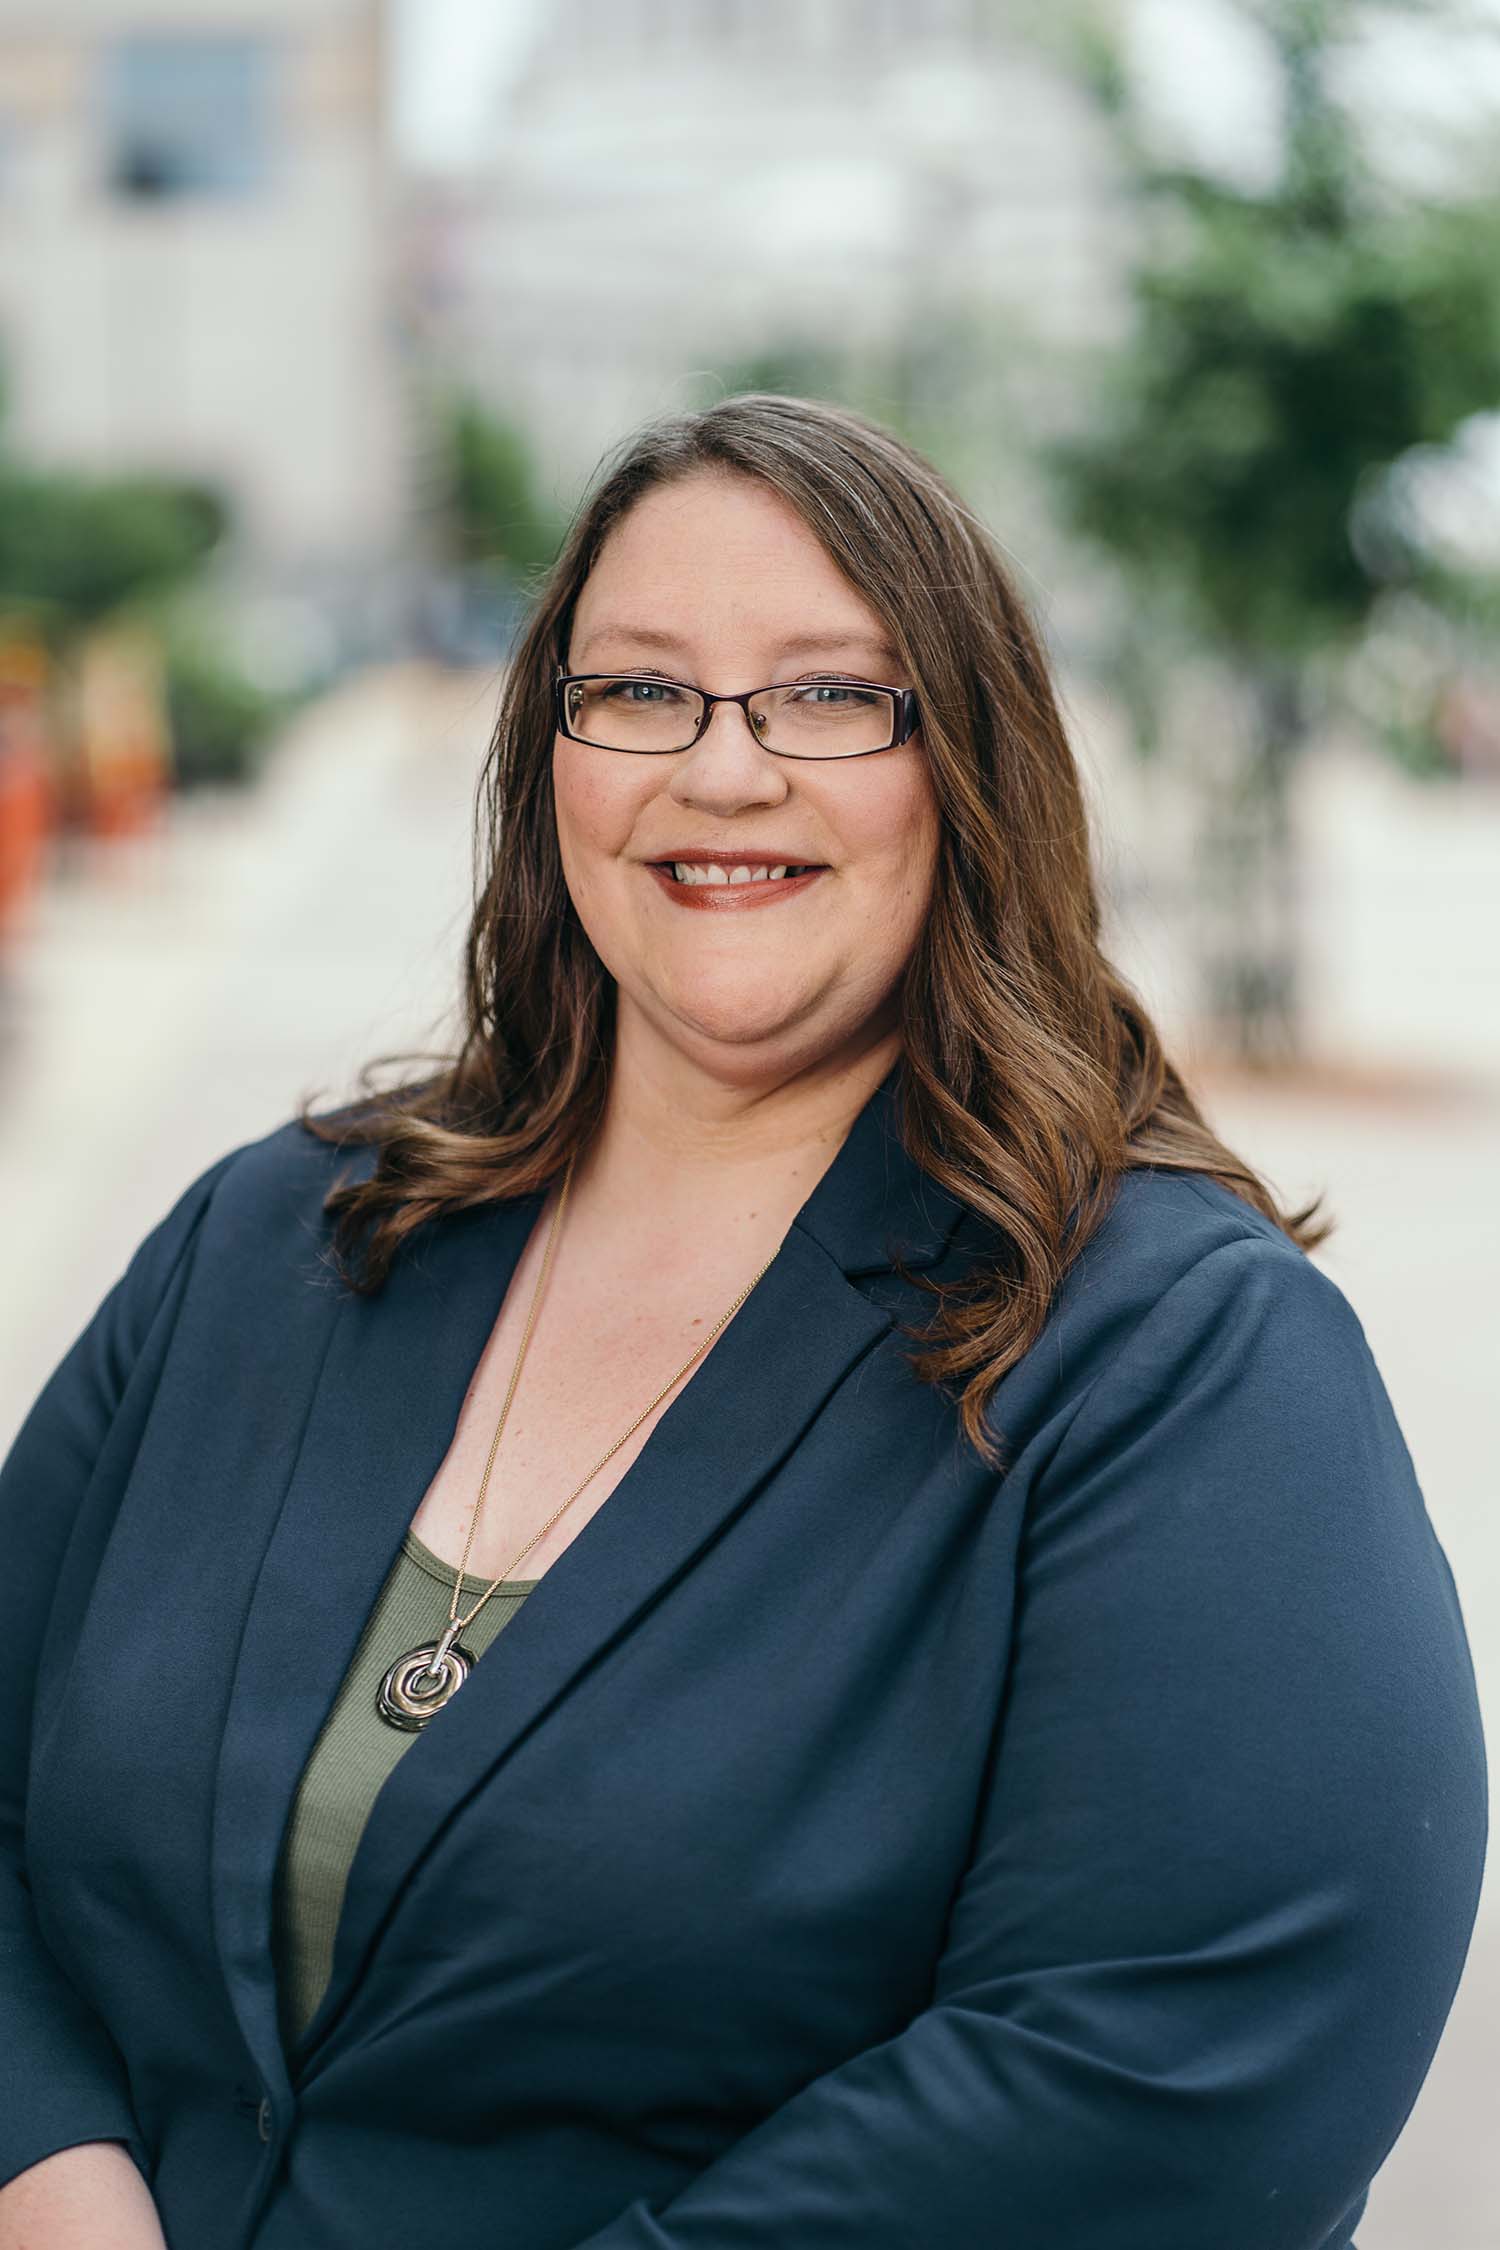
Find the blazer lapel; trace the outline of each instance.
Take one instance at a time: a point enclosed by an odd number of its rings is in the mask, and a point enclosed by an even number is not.
[[[222,1737],[211,1853],[216,1932],[226,1980],[248,2045],[267,2086],[286,2086],[271,1948],[275,1863],[301,1774],[410,1519],[450,1443],[466,1391],[542,1201],[533,1195],[443,1221],[402,1248],[381,1291],[371,1298],[346,1293],[339,1305],[297,1458],[254,1586]]]
[[[962,1209],[904,1157],[896,1130],[894,1078],[868,1104],[790,1229],[770,1269],[668,1409],[619,1485],[552,1565],[451,1705],[411,1745],[378,1795],[351,1870],[328,1990],[292,2061],[300,2075],[335,2023],[407,1879],[449,1814],[564,1697],[570,1684],[752,1499],[856,1359],[890,1328],[894,1315],[845,1277],[888,1270],[893,1251],[915,1268],[940,1257]],[[417,1504],[449,1445],[468,1385],[542,1201],[537,1195],[440,1222],[402,1254],[378,1297],[345,1299],[325,1362],[307,1433],[254,1596],[225,1734],[214,1845],[221,1944],[245,2034],[268,2082],[285,2079],[269,1948],[275,1861],[301,1772]]]

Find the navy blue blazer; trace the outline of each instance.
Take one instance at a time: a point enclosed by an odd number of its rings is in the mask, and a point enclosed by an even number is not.
[[[1485,1772],[1474,1685],[1456,1593],[1362,1327],[1338,1286],[1234,1193],[1160,1168],[1133,1172],[994,1405],[1011,1454],[999,1474],[963,1445],[952,1402],[914,1377],[895,1323],[930,1307],[891,1262],[954,1278],[984,1249],[980,1225],[901,1154],[887,1080],[794,1221],[772,1266],[614,1491],[383,1787],[354,1862],[327,1997],[293,2053],[280,2046],[269,1941],[274,1864],[300,1772],[419,1499],[442,1457],[540,1199],[443,1219],[415,1236],[376,1298],[338,1285],[319,1205],[343,1158],[292,1122],[216,1162],[153,1231],[40,1395],[0,1473],[0,2179],[83,2139],[124,2139],[154,2192],[172,2250],[403,2250],[415,2242],[555,2250],[1341,2250],[1424,2077],[1461,1971],[1482,1872]]]

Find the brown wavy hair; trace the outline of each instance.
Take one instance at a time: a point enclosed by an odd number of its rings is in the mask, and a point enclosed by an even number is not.
[[[553,665],[565,660],[574,608],[603,541],[645,492],[706,471],[760,479],[792,506],[884,625],[914,685],[942,829],[931,911],[904,978],[900,1102],[905,1146],[918,1165],[989,1224],[996,1250],[960,1288],[910,1277],[937,1296],[932,1324],[907,1333],[919,1377],[953,1390],[967,1437],[989,1461],[1000,1456],[985,1413],[1000,1378],[1037,1339],[1060,1279],[1105,1215],[1125,1170],[1147,1164],[1208,1176],[1243,1197],[1307,1251],[1333,1231],[1318,1204],[1284,1213],[1266,1183],[1213,1133],[1169,1059],[1143,1002],[1104,956],[1083,793],[1039,635],[990,535],[934,467],[889,430],[841,406],[784,395],[746,393],[646,424],[607,458],[541,585],[509,663],[476,798],[475,902],[466,940],[461,1041],[436,1074],[374,1090],[372,1073],[398,1056],[365,1065],[355,1105],[302,1124],[324,1139],[379,1147],[371,1176],[330,1190],[334,1264],[356,1290],[378,1290],[401,1242],[432,1218],[545,1188],[599,1125],[611,1062],[614,990],[566,891],[552,806]]]

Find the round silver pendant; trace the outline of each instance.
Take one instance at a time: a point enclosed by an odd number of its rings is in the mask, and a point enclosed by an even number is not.
[[[439,1662],[439,1641],[415,1647],[397,1659],[383,1676],[377,1696],[377,1711],[388,1724],[403,1731],[418,1732],[448,1702],[468,1678],[476,1659],[458,1643],[449,1646]]]

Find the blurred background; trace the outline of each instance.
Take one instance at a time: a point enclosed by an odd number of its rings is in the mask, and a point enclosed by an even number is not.
[[[1056,654],[1094,811],[1111,952],[1145,992],[1216,1124],[1293,1200],[1322,1191],[1341,1224],[1320,1258],[1358,1308],[1399,1413],[1464,1605],[1492,1741],[1500,1743],[1500,1540],[1490,1408],[1500,1369],[1500,651],[1500,0],[546,0],[0,0],[0,1445],[142,1234],[213,1157],[283,1121],[304,1092],[339,1099],[369,1056],[443,1045],[470,895],[472,792],[527,593],[600,459],[641,419],[755,386],[845,400],[909,435],[955,480],[1010,554]],[[1499,2241],[1500,1886],[1490,1885],[1460,1997],[1424,2092],[1373,2193],[1360,2250],[1494,2250]]]

